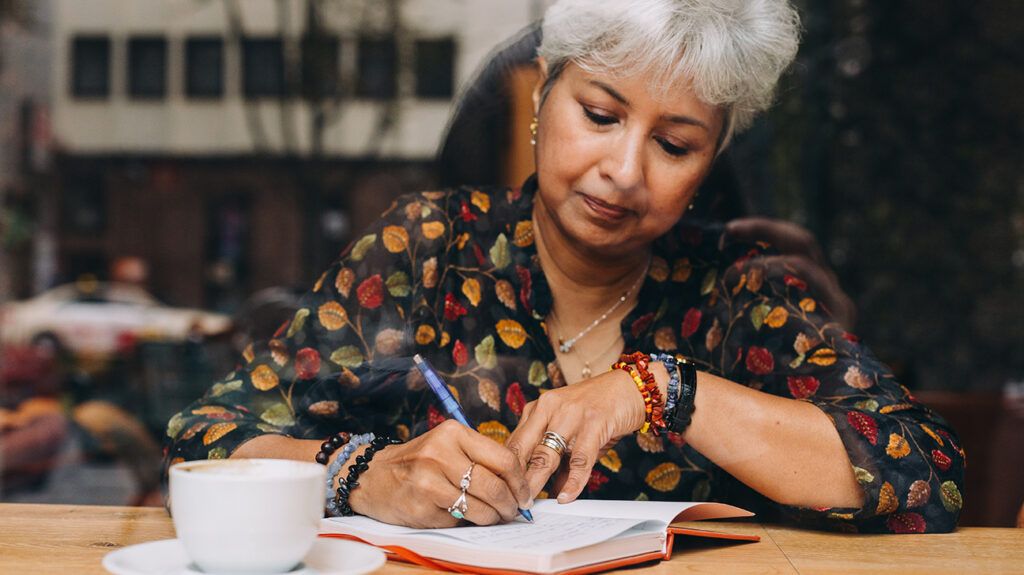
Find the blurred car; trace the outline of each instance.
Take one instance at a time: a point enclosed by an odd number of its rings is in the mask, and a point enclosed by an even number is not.
[[[176,342],[225,334],[231,329],[232,319],[226,315],[200,310],[165,306],[144,290],[134,285],[102,282],[92,280],[58,286],[25,301],[7,303],[0,307],[0,345],[50,345],[69,352],[82,359],[108,359],[141,341]]]

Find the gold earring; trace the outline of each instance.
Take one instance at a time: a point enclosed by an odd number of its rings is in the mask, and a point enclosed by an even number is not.
[[[530,143],[535,146],[537,142],[536,138],[538,129],[538,117],[534,116],[531,123],[529,127],[531,138]]]

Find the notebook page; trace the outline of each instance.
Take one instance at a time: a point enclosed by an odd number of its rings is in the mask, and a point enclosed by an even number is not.
[[[685,514],[679,520],[694,520],[753,516],[751,512],[727,504],[703,502],[676,502],[613,500],[578,500],[568,504],[559,504],[553,499],[536,500],[533,509],[553,513],[591,517],[626,518],[658,521],[668,526],[679,514]]]
[[[578,516],[652,520],[659,521],[667,525],[675,517],[684,510],[696,504],[690,503],[614,500],[579,500],[566,504],[560,504],[554,499],[536,500],[533,509],[549,513]]]
[[[509,523],[492,526],[471,526],[432,530],[432,534],[446,535],[481,547],[556,552],[588,546],[611,538],[644,522],[633,518],[613,518],[576,516],[537,511],[533,513],[534,523],[530,523],[520,517]]]
[[[413,535],[481,549],[528,550],[532,552],[553,553],[589,546],[612,538],[630,529],[647,523],[642,519],[590,517],[552,513],[540,510],[533,508],[534,523],[530,523],[521,518],[505,524],[488,526],[470,526],[436,529],[415,529],[384,524],[369,518],[359,516],[328,519],[329,521],[341,524],[365,533],[379,535]]]

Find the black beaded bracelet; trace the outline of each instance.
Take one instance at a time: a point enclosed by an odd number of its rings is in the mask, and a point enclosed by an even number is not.
[[[355,515],[349,504],[349,496],[352,490],[359,485],[358,478],[361,473],[366,470],[375,453],[387,446],[402,443],[400,440],[392,439],[385,436],[380,436],[373,439],[363,454],[356,456],[354,463],[350,465],[347,477],[339,480],[334,503],[338,513],[342,516],[350,516]]]
[[[695,407],[695,397],[697,385],[697,370],[693,364],[683,358],[677,358],[676,367],[680,377],[680,395],[671,413],[667,414],[668,430],[674,433],[682,433],[690,425]]]
[[[325,465],[330,461],[331,455],[350,440],[350,434],[346,432],[339,432],[326,439],[321,445],[320,450],[315,457],[316,462]]]

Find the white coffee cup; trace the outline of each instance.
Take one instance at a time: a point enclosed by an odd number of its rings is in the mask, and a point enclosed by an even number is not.
[[[326,485],[326,467],[313,462],[263,459],[185,461],[171,467],[169,473],[170,509],[177,535],[190,559],[203,571],[214,573],[251,573],[266,574],[287,572],[299,564],[314,544],[325,505]]]

